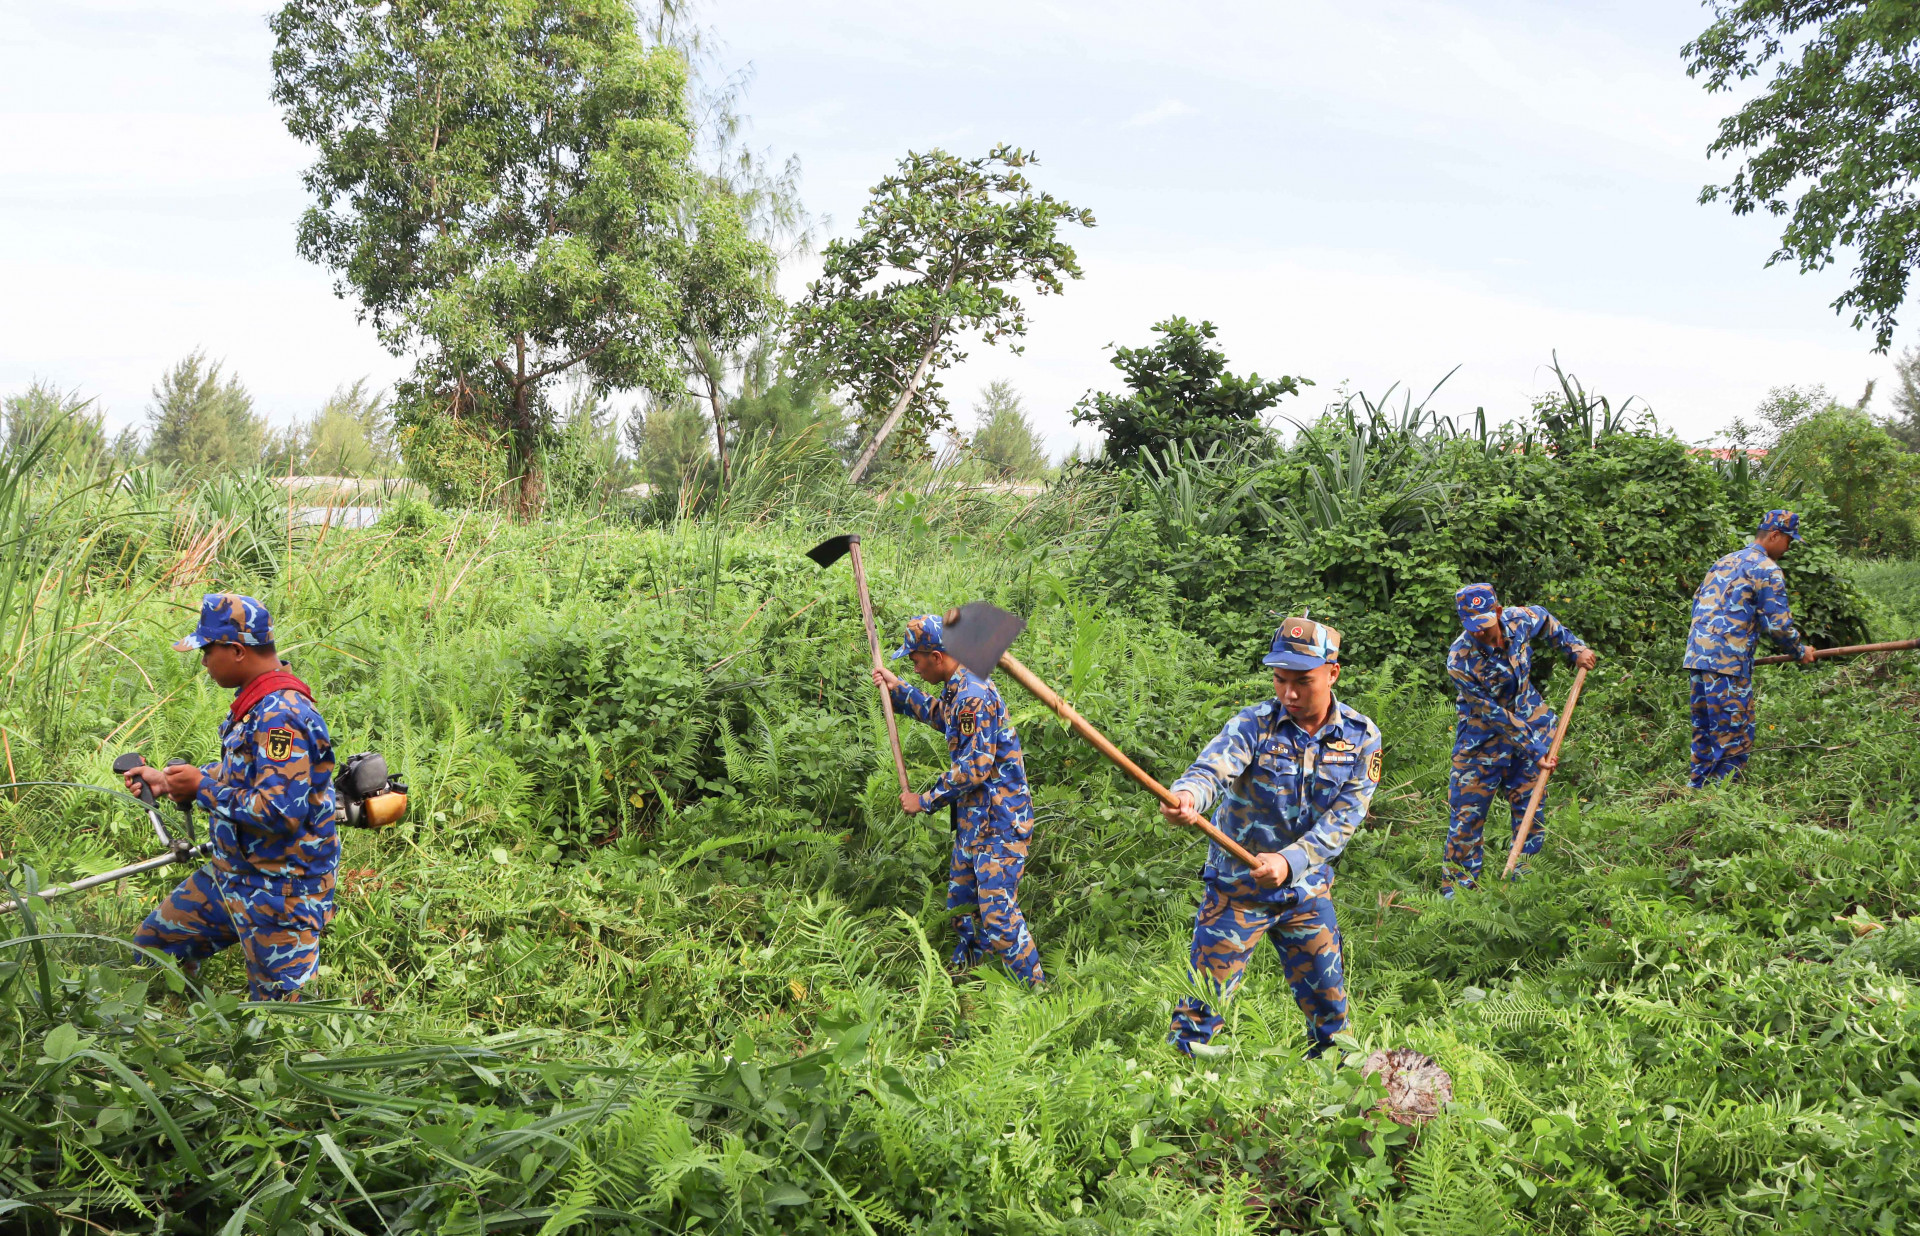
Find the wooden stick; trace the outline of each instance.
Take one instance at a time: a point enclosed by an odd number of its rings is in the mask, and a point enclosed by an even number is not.
[[[884,668],[867,583],[865,578],[858,536],[851,536],[848,547],[870,648],[872,664],[875,669]],[[904,794],[911,789],[905,767],[890,690],[882,685],[879,690],[900,791]]]
[[[1521,824],[1515,831],[1514,841],[1502,876],[1510,876],[1518,862],[1524,845],[1530,832],[1533,819],[1542,799],[1551,770],[1543,768],[1537,777]],[[1577,671],[1551,743],[1548,758],[1557,758],[1581,692],[1587,672],[1584,666]]]
[[[998,664],[1026,689],[1063,719],[1081,736],[1164,804],[1177,807],[1180,800],[1138,766],[1055,692],[1010,654],[1004,654]],[[1257,865],[1253,854],[1202,817],[1195,827],[1249,867]]]
[[[1820,649],[1813,651],[1815,659],[1872,652],[1885,652],[1920,649],[1920,639],[1907,640]],[[1754,665],[1780,664],[1798,661],[1797,657],[1785,654],[1757,658]]]

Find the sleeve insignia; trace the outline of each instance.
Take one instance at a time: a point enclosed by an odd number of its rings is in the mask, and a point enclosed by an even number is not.
[[[1378,782],[1381,778],[1383,770],[1383,756],[1381,751],[1375,750],[1369,757],[1367,764],[1367,772],[1369,779]]]
[[[960,733],[966,737],[973,737],[980,729],[980,712],[981,700],[976,697],[967,699],[961,704],[956,717]]]
[[[269,758],[276,761],[285,760],[290,755],[293,743],[294,733],[289,727],[277,727],[268,731],[266,738],[266,751]]]

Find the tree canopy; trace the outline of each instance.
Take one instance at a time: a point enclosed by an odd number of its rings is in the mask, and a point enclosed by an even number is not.
[[[851,392],[869,439],[850,475],[857,484],[895,430],[903,430],[923,453],[928,435],[952,422],[937,372],[965,358],[960,336],[976,331],[989,344],[1026,333],[1026,307],[1009,285],[1029,282],[1037,295],[1060,293],[1065,279],[1082,277],[1074,250],[1058,237],[1063,224],[1094,226],[1092,213],[1035,190],[1021,170],[1037,160],[1020,148],[1001,144],[985,157],[965,161],[942,150],[908,154],[895,173],[875,186],[861,215],[859,235],[827,246],[824,269],[796,314],[796,347],[814,369]]]
[[[148,410],[151,457],[157,462],[192,467],[250,468],[258,465],[266,431],[264,421],[254,413],[252,397],[236,374],[222,377],[220,362],[209,362],[203,352],[195,351],[173,366],[153,389],[153,401]]]
[[[1770,84],[1721,123],[1709,153],[1745,158],[1728,183],[1703,188],[1701,201],[1726,200],[1737,216],[1762,210],[1785,219],[1781,240],[1768,262],[1795,261],[1803,272],[1822,269],[1834,262],[1837,248],[1850,248],[1857,254],[1852,283],[1833,303],[1837,312],[1851,311],[1855,327],[1872,326],[1878,351],[1889,347],[1913,266],[1920,257],[1920,201],[1912,190],[1920,168],[1920,130],[1914,125],[1920,102],[1920,9],[1908,0],[1713,0],[1714,22],[1683,49],[1689,76],[1704,77],[1709,92],[1725,92],[1773,67]]]
[[[563,375],[582,372],[596,390],[668,386],[678,369],[677,338],[688,313],[713,319],[713,309],[689,307],[686,289],[721,285],[693,263],[683,210],[694,187],[685,63],[672,49],[646,46],[626,0],[400,0],[375,6],[352,0],[291,0],[273,17],[275,97],[291,134],[319,152],[304,178],[314,200],[299,227],[299,252],[338,273],[338,294],[354,296],[392,351],[417,353],[415,375],[399,389],[401,419],[477,418],[507,438],[523,512],[540,503],[539,455],[553,416],[549,390]]]
[[[1218,443],[1246,443],[1264,432],[1259,414],[1312,381],[1289,376],[1269,381],[1253,373],[1241,378],[1228,372],[1226,354],[1210,344],[1217,332],[1210,320],[1194,324],[1177,315],[1153,325],[1160,339],[1145,347],[1116,349],[1111,363],[1122,372],[1129,394],[1090,393],[1075,406],[1074,423],[1092,423],[1106,436],[1105,459],[1114,464],[1132,464],[1144,448],[1162,452],[1174,442],[1185,442],[1203,451]]]

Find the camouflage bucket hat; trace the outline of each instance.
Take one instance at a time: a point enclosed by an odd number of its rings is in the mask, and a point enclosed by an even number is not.
[[[1263,658],[1263,665],[1303,671],[1338,662],[1341,639],[1339,631],[1303,617],[1287,617],[1275,633],[1269,654]]]
[[[1756,537],[1772,532],[1779,532],[1785,534],[1794,542],[1801,541],[1801,536],[1798,530],[1798,517],[1796,512],[1785,510],[1770,510],[1761,517],[1755,533]]]
[[[1485,583],[1468,584],[1455,593],[1456,607],[1463,629],[1469,633],[1475,633],[1492,627],[1498,620],[1498,606],[1492,585]]]
[[[252,597],[236,594],[216,593],[204,595],[198,624],[193,632],[172,646],[178,651],[192,651],[213,643],[227,643],[256,646],[272,643],[274,639],[269,612],[263,603]]]
[[[893,659],[900,659],[916,651],[943,651],[943,620],[939,615],[923,614],[909,620],[906,625],[906,632],[901,646],[893,655]]]

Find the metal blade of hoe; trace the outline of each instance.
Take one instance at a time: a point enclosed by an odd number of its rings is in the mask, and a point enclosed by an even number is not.
[[[947,652],[970,670],[983,677],[990,677],[1007,651],[1026,625],[1023,618],[983,601],[977,601],[962,606],[946,614],[942,642]]]
[[[830,566],[846,554],[853,539],[851,534],[832,537],[806,552],[806,556],[815,561],[817,565],[823,568]]]

